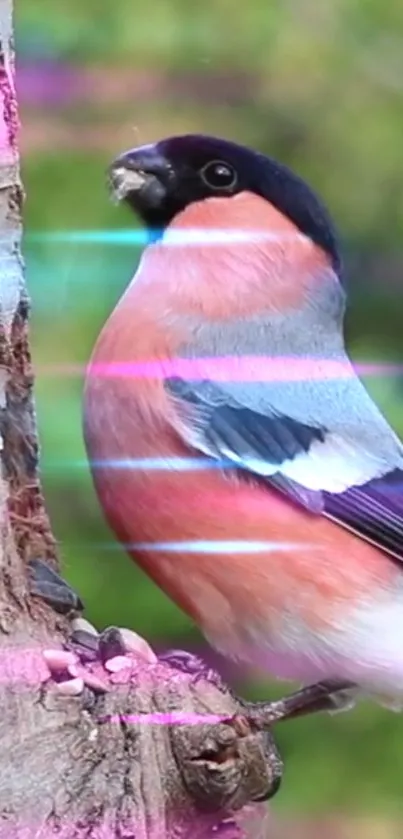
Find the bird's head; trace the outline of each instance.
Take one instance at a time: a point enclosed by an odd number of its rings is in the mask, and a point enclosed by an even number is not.
[[[341,261],[335,234],[328,212],[308,185],[284,165],[260,153],[230,141],[203,135],[183,135],[169,138],[156,143],[128,150],[115,159],[108,171],[112,193],[117,200],[124,200],[154,234],[162,233],[189,205],[213,198],[221,200],[224,218],[226,201],[243,193],[258,196],[266,201],[295,226],[300,233],[308,237],[325,252],[337,274],[341,273]]]

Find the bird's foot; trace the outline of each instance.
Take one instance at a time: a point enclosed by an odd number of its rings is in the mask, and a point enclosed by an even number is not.
[[[80,598],[67,582],[60,577],[47,563],[40,559],[32,559],[29,563],[29,590],[31,594],[42,599],[51,606],[54,610],[60,614],[67,615],[71,613],[83,611],[84,606]]]
[[[350,708],[354,705],[353,695],[357,690],[357,685],[353,682],[338,680],[324,680],[317,683],[304,687],[284,698],[273,702],[246,702],[242,700],[238,700],[245,711],[245,715],[248,721],[253,727],[261,730],[270,727],[279,722],[314,713],[323,712],[333,713]]]
[[[336,713],[343,710],[347,710],[354,706],[357,687],[354,683],[340,680],[326,680],[304,687],[280,700],[269,702],[253,702],[242,699],[225,685],[218,673],[212,669],[199,657],[181,650],[170,650],[159,657],[173,667],[213,682],[220,689],[226,692],[229,690],[237,704],[241,706],[243,714],[248,723],[261,730],[269,728],[274,724],[283,720],[320,712]]]

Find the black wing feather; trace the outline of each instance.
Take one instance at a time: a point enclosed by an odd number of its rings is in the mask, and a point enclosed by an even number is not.
[[[394,470],[382,478],[373,480],[362,486],[352,488],[340,494],[323,493],[325,505],[324,512],[360,535],[403,560],[403,470]]]
[[[323,441],[325,437],[325,430],[306,425],[278,413],[274,410],[269,414],[260,414],[247,408],[227,406],[220,406],[213,411],[206,433],[207,438],[211,436],[218,437],[239,456],[249,453],[249,457],[257,455],[274,464],[281,465],[285,460],[292,459],[303,451],[307,452],[315,440]]]

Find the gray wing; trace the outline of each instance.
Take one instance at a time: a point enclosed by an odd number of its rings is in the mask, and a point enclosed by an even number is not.
[[[166,387],[171,395],[176,428],[185,440],[196,449],[216,459],[228,461],[245,473],[254,473],[314,513],[324,513],[388,551],[403,558],[403,471],[403,447],[362,386],[349,362],[344,355],[347,374],[336,380],[318,376],[309,380],[270,382],[234,382],[188,381],[178,378],[166,380]]]

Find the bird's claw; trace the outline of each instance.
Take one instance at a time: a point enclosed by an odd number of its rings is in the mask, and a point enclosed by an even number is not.
[[[357,685],[351,681],[331,679],[333,680],[324,680],[304,687],[279,702],[282,707],[282,719],[289,719],[314,713],[323,712],[334,713],[344,708],[351,707],[354,702],[352,698],[357,689]]]
[[[333,713],[351,707],[354,702],[353,696],[357,689],[357,685],[353,682],[337,680],[324,680],[314,684],[306,686],[279,700],[271,702],[247,702],[239,700],[244,709],[245,715],[252,727],[260,730],[269,728],[279,722],[319,712]]]

